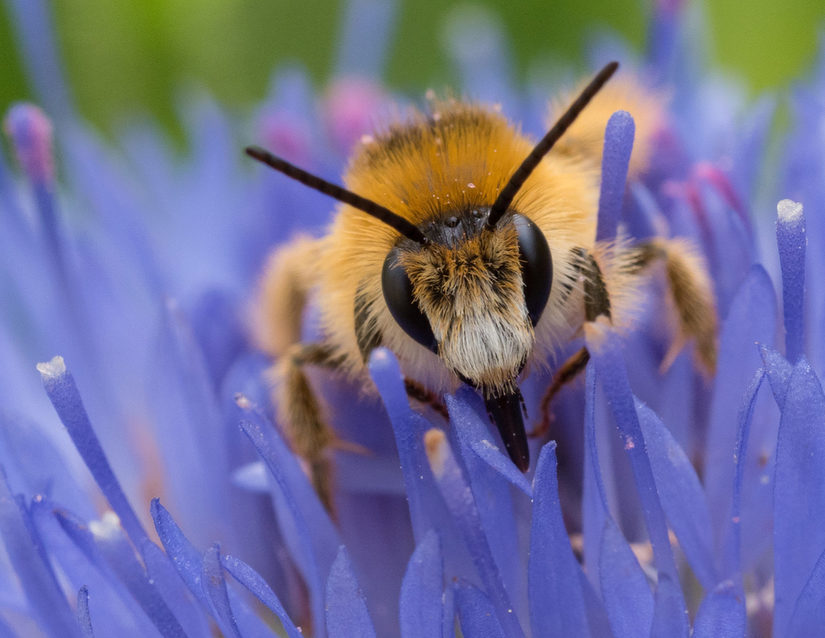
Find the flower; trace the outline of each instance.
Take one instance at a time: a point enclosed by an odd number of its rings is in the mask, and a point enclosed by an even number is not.
[[[79,119],[60,78],[45,6],[32,0],[12,4],[31,73],[54,123],[38,107],[17,104],[4,119],[22,174],[17,178],[0,159],[0,402],[0,633],[12,635],[223,635],[453,636],[458,622],[463,636],[783,636],[816,635],[825,620],[825,397],[822,391],[825,259],[822,183],[825,155],[816,133],[825,129],[825,57],[790,98],[795,122],[785,137],[777,182],[757,190],[773,101],[746,103],[699,67],[676,3],[659,4],[644,60],[623,49],[618,56],[673,92],[672,118],[651,176],[624,187],[635,122],[622,112],[608,124],[598,235],[609,239],[620,221],[634,237],[673,233],[691,237],[708,257],[722,321],[717,375],[705,382],[684,351],[665,372],[658,368],[667,342],[656,310],[640,308],[641,329],[623,339],[602,321],[587,325],[583,338],[592,356],[583,386],[568,387],[557,400],[552,441],[541,445],[533,475],[523,476],[499,449],[478,396],[466,389],[445,397],[449,427],[411,409],[393,353],[379,348],[369,364],[382,404],[354,398],[353,387],[327,374],[316,379],[333,411],[339,435],[369,449],[370,455],[336,454],[338,519],[330,519],[272,419],[264,371],[270,364],[250,343],[243,314],[267,250],[299,230],[317,234],[329,218],[330,202],[301,186],[243,166],[228,114],[204,96],[185,110],[189,152],[178,158],[153,123],[127,128],[113,147],[103,143]],[[377,53],[360,42],[384,42],[390,14],[365,26],[349,14],[339,77],[325,99],[315,96],[301,71],[280,71],[254,125],[265,143],[324,175],[341,173],[347,150],[388,95],[375,79]],[[548,91],[515,89],[502,65],[504,41],[493,22],[475,13],[470,20],[454,19],[449,34],[453,55],[474,92],[501,103],[505,111],[537,135]],[[522,387],[532,412],[549,380],[536,373]],[[601,41],[591,49],[598,61],[616,53],[616,42]],[[765,214],[779,198],[775,225]]]

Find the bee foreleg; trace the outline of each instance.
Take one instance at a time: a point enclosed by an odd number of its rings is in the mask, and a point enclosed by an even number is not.
[[[422,384],[405,376],[404,381],[405,389],[409,397],[429,407],[446,419],[450,419],[446,407],[437,394],[429,390]]]
[[[607,288],[602,271],[594,257],[581,249],[577,249],[577,268],[584,277],[584,289],[585,317],[586,321],[594,321],[600,316],[611,317],[611,303]],[[555,373],[550,385],[543,395],[540,406],[541,420],[529,435],[533,437],[540,437],[546,435],[550,428],[551,422],[550,406],[553,399],[564,386],[576,379],[579,374],[584,371],[590,358],[589,353],[586,348],[582,347],[567,359]]]
[[[306,469],[314,488],[327,511],[333,513],[332,484],[332,464],[327,450],[337,442],[337,437],[322,416],[322,406],[306,375],[304,368],[308,364],[336,369],[340,363],[340,357],[336,356],[331,348],[323,344],[312,343],[292,345],[275,365],[276,386],[275,391],[278,419],[282,426],[294,452],[306,463]]]
[[[693,339],[696,345],[695,357],[705,372],[711,376],[715,371],[717,352],[717,319],[711,282],[705,264],[688,240],[655,238],[636,245],[633,250],[638,253],[633,266],[641,272],[647,270],[657,263],[663,263],[668,286],[670,299],[677,322],[677,334],[662,363],[662,368],[667,369],[688,340]]]

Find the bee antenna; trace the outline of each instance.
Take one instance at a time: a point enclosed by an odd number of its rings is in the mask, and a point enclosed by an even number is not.
[[[245,149],[246,154],[297,181],[311,188],[356,208],[372,216],[393,228],[406,237],[420,244],[425,245],[430,243],[426,236],[413,224],[408,220],[373,201],[356,194],[342,187],[327,181],[298,167],[275,155],[257,146],[250,146]]]
[[[527,179],[543,158],[567,130],[583,110],[615,72],[619,66],[618,62],[613,61],[606,65],[583,90],[563,115],[556,122],[544,137],[537,144],[510,178],[499,194],[491,208],[486,225],[488,229],[493,229],[502,216],[508,209],[512,201]]]

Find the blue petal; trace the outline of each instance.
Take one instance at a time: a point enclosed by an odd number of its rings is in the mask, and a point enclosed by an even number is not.
[[[393,0],[350,0],[346,5],[346,11],[341,29],[339,50],[335,57],[338,75],[355,74],[375,79],[380,78],[388,60],[387,52],[398,8],[397,3]]]
[[[89,594],[87,586],[83,586],[78,590],[77,603],[77,618],[83,638],[94,638],[94,634],[89,611]]]
[[[825,626],[825,552],[823,552],[818,559],[815,566],[802,591],[796,601],[789,626],[787,636],[814,636],[819,634]]]
[[[49,4],[46,0],[15,0],[6,4],[16,21],[19,44],[22,51],[21,59],[27,67],[27,74],[35,89],[39,98],[52,114],[61,121],[68,121],[73,115],[72,102],[57,49]]]
[[[310,593],[312,615],[318,625],[323,617],[324,586],[333,558],[334,548],[340,546],[340,539],[328,516],[302,470],[273,425],[266,423],[266,434],[262,428],[262,416],[254,410],[249,410],[248,416],[255,419],[255,423],[243,420],[241,427],[267,466],[278,488],[272,491],[280,528],[286,544],[306,583]],[[317,631],[322,632],[322,628],[318,627]]]
[[[445,38],[451,59],[457,70],[463,86],[464,93],[476,100],[504,105],[505,112],[512,113],[515,109],[519,94],[511,84],[511,55],[502,33],[501,25],[490,11],[480,6],[464,5],[456,8],[449,14],[444,27]]]
[[[768,377],[775,400],[781,410],[784,406],[785,398],[788,387],[787,385],[793,371],[793,366],[784,357],[771,347],[767,346],[760,346],[760,353],[762,357],[765,371]]]
[[[454,588],[456,609],[459,619],[462,635],[466,638],[507,638],[508,634],[505,633],[498,620],[492,604],[482,591],[468,584],[456,584]]]
[[[32,502],[30,511],[32,520],[45,549],[65,580],[69,591],[86,585],[94,594],[90,602],[95,621],[95,628],[99,635],[137,634],[154,636],[157,632],[151,621],[130,591],[111,567],[96,544],[95,538],[86,525],[64,509],[43,498],[35,498]],[[106,516],[110,521],[114,516]]]
[[[791,377],[779,428],[774,491],[774,541],[775,597],[774,635],[785,635],[796,601],[825,546],[825,444],[825,396],[814,372],[804,358],[795,366]]]
[[[122,525],[134,543],[139,545],[147,536],[110,466],[92,427],[71,373],[68,372],[61,357],[55,357],[51,362],[38,364],[45,390],[56,411],[80,454],[112,508],[118,516]]]
[[[419,636],[438,636],[442,626],[443,565],[439,535],[432,529],[424,536],[411,557],[401,585],[400,610],[400,628],[402,638],[415,638]]]
[[[153,542],[146,540],[141,547],[141,552],[148,576],[160,594],[170,607],[183,628],[187,636],[195,636],[204,635],[209,632],[208,620],[194,599],[186,585],[176,571],[170,558]]]
[[[214,389],[208,373],[205,360],[186,316],[175,301],[167,299],[162,308],[160,328],[150,358],[147,373],[147,386],[153,400],[150,407],[153,432],[165,471],[165,487],[169,494],[170,503],[182,521],[199,521],[189,532],[195,545],[206,546],[216,538],[231,538],[231,529],[224,517],[229,507],[229,487],[224,479],[230,470],[225,441],[227,437]]]
[[[631,115],[625,111],[617,111],[609,119],[606,127],[602,160],[601,180],[596,241],[614,240],[623,205],[628,167],[635,136],[635,123]]]
[[[533,507],[528,570],[528,588],[530,603],[530,616],[533,635],[540,636],[560,635],[565,636],[589,636],[590,632],[581,585],[582,579],[581,569],[572,551],[562,515],[558,491],[556,453],[556,442],[550,442],[542,448],[534,477],[535,494]]]
[[[679,578],[670,544],[667,527],[631,392],[624,363],[618,348],[618,339],[604,323],[586,326],[587,344],[608,403],[611,409],[624,442],[624,447],[630,461],[653,551],[659,582],[663,583],[663,576],[667,577],[667,582],[674,586],[657,593],[653,630],[662,629],[658,621],[666,621],[671,624],[666,635],[688,635],[688,627],[685,602],[678,586]]]
[[[471,406],[471,401],[477,402],[480,410],[484,410],[476,393],[465,387],[454,397],[447,395],[446,402],[451,421],[451,432],[458,439],[456,448],[468,478],[484,532],[502,579],[518,614],[524,617],[528,615],[524,576],[526,566],[519,547],[520,531],[516,514],[519,506],[527,506],[527,500],[522,498],[521,504],[514,501],[513,485],[530,497],[533,492],[526,479],[509,458],[503,455],[491,441],[489,426],[481,421],[477,412]]]
[[[786,358],[793,363],[804,353],[804,303],[806,228],[802,205],[790,200],[781,200],[777,206],[778,216],[776,232],[782,275],[783,301],[783,309],[786,337]]]
[[[715,544],[718,549],[721,542],[721,536],[727,528],[734,477],[733,456],[736,432],[734,426],[739,408],[738,397],[743,396],[756,370],[760,368],[762,362],[755,344],[772,345],[776,329],[776,306],[773,285],[762,266],[754,266],[737,292],[721,330],[718,366],[710,412],[706,448],[704,482],[714,530],[716,535]]]
[[[744,597],[740,588],[730,581],[724,581],[706,596],[699,608],[694,625],[694,638],[740,638],[746,634],[746,617]],[[800,636],[805,634],[795,634]]]
[[[93,517],[95,510],[92,499],[78,484],[63,458],[50,439],[38,425],[22,418],[14,418],[4,413],[0,413],[0,462],[5,466],[9,479],[9,484],[15,489],[25,490],[28,494],[43,494],[60,503],[85,518]]]
[[[603,531],[607,520],[610,516],[605,488],[601,472],[596,439],[595,409],[596,411],[596,376],[592,360],[587,366],[585,376],[584,455],[582,510],[582,525],[584,552],[584,561],[590,581],[598,589],[600,585],[599,573],[600,553]]]
[[[149,579],[132,546],[118,528],[106,530],[106,533],[96,538],[97,545],[109,566],[126,586],[131,594],[160,633],[165,636],[185,636],[183,629],[156,588],[154,582]]]
[[[260,575],[244,562],[232,556],[226,555],[223,560],[224,567],[236,580],[259,599],[280,621],[283,629],[289,638],[301,638],[301,633],[292,622],[277,596]]]
[[[355,577],[345,548],[341,545],[337,556],[330,570],[326,586],[326,621],[329,638],[350,638],[356,636],[366,638],[375,637],[375,631],[367,609],[366,604]]]
[[[750,435],[750,429],[758,391],[765,376],[765,371],[760,369],[755,375],[745,395],[737,420],[737,440],[734,455],[735,470],[728,543],[724,549],[722,570],[724,575],[738,582],[741,577],[741,525],[742,493],[744,478],[747,448]]]
[[[447,577],[462,575],[473,571],[472,560],[451,515],[440,496],[425,453],[423,439],[430,424],[422,417],[411,410],[403,383],[403,378],[397,361],[389,349],[379,348],[372,353],[370,361],[370,374],[382,398],[393,428],[406,491],[413,532],[416,542],[420,543],[426,533],[431,529],[435,529],[444,543],[443,552]]]
[[[153,499],[151,505],[151,512],[157,533],[166,552],[181,579],[185,582],[189,590],[206,609],[211,611],[211,605],[201,585],[202,558],[196,549],[188,540],[172,518],[168,511],[159,503],[158,499]]]
[[[434,428],[425,433],[425,443],[428,459],[439,490],[454,520],[460,536],[469,551],[482,582],[485,591],[490,597],[499,622],[512,637],[520,637],[524,634],[500,575],[482,526],[479,513],[470,488],[454,456],[443,432]]]
[[[460,442],[469,449],[488,466],[508,482],[520,490],[528,497],[532,497],[533,491],[528,480],[499,448],[491,441],[489,427],[482,422],[477,413],[471,406],[470,402],[477,398],[474,392],[466,387],[462,387],[454,397],[449,395],[445,397],[451,421],[454,426]],[[475,470],[469,469],[470,476],[475,476]]]
[[[53,636],[68,637],[80,635],[74,614],[60,588],[54,573],[44,553],[42,541],[36,537],[36,532],[25,506],[14,497],[9,490],[4,470],[0,466],[0,535],[3,539],[5,550],[19,580],[33,615],[37,617],[41,626]]]
[[[601,540],[599,570],[601,591],[611,628],[616,638],[638,638],[651,636],[654,614],[654,598],[642,569],[624,537],[612,519],[608,518],[605,523]]]
[[[219,545],[213,545],[204,554],[202,561],[202,576],[201,583],[205,594],[211,602],[224,635],[234,636],[240,638],[240,634],[230,602],[221,564]]]
[[[655,413],[646,406],[637,401],[636,406],[643,435],[663,510],[695,574],[704,588],[711,589],[718,581],[713,562],[711,522],[703,488],[688,457]]]

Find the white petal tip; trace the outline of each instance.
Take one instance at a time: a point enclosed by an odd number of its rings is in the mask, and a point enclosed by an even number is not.
[[[64,360],[61,356],[58,355],[48,362],[37,363],[36,368],[43,378],[55,378],[66,373],[66,368]]]
[[[802,219],[803,212],[803,208],[802,204],[789,199],[782,199],[777,205],[778,218],[781,223],[796,223]]]

